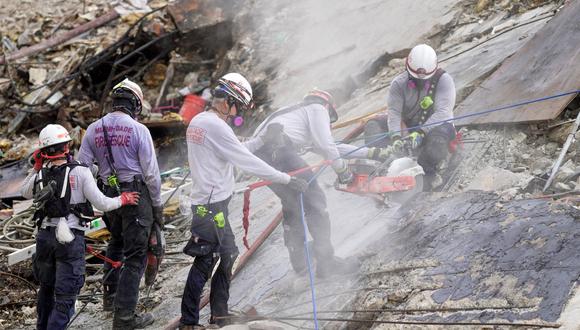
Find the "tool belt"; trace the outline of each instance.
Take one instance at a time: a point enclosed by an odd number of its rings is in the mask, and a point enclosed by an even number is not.
[[[192,235],[183,251],[186,254],[194,257],[197,256],[203,256],[216,251],[220,248],[222,237],[223,239],[226,218],[222,207],[223,203],[214,203],[216,204],[202,205],[192,205],[192,210],[193,214],[191,231]]]
[[[136,175],[133,177],[133,181],[129,182],[119,182],[119,188],[120,186],[119,192],[116,188],[109,185],[103,181],[100,177],[97,182],[98,187],[106,196],[111,198],[120,196],[120,192],[137,192],[142,193],[144,188],[147,188],[142,176],[143,175]]]

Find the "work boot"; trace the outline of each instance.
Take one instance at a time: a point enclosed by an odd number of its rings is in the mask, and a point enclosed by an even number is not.
[[[134,314],[130,314],[126,316],[116,311],[113,321],[113,330],[123,330],[142,329],[149,325],[151,325],[154,321],[154,316],[150,313],[145,313],[140,315]]]
[[[209,326],[206,328],[218,328],[233,324],[234,324],[233,319],[236,315],[229,313],[225,316],[221,316],[217,318],[212,315],[210,318],[209,322]]]
[[[360,262],[355,258],[349,258],[345,259],[339,258],[335,256],[330,258],[329,260],[319,261],[316,270],[316,277],[322,279],[327,278],[334,275],[344,275],[356,273],[360,268]]]

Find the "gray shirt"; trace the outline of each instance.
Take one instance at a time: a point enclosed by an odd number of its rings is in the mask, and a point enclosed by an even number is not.
[[[119,181],[124,182],[132,182],[135,175],[142,175],[152,199],[153,206],[161,206],[160,192],[161,180],[152,138],[148,129],[125,113],[119,112],[113,112],[94,122],[88,127],[80,148],[78,160],[83,164],[91,165],[96,161],[99,166],[98,176],[107,183],[106,179],[112,171],[108,161],[108,153],[103,132],[103,120],[110,142],[111,149]]]
[[[409,86],[409,76],[406,71],[394,78],[389,89],[387,102],[388,108],[388,123],[389,131],[393,132],[397,132],[401,130],[401,121],[403,113],[413,113],[420,110],[420,101],[428,94],[427,90]],[[434,101],[434,112],[427,120],[424,125],[428,125],[434,123],[446,120],[453,119],[453,113],[456,97],[456,92],[454,82],[452,78],[448,73],[444,73],[440,78],[437,84]],[[422,127],[423,132],[427,132],[437,125]]]

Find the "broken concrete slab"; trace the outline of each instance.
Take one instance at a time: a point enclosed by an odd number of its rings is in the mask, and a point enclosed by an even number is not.
[[[276,73],[279,79],[273,79],[268,88],[274,102],[271,106],[276,107],[299,101],[308,89],[315,87],[328,89],[344,87],[348,80],[364,72],[375,61],[386,53],[395,53],[402,49],[408,49],[423,39],[425,33],[436,26],[443,26],[452,20],[456,12],[454,6],[460,1],[450,0],[440,1],[436,3],[415,3],[368,0],[352,2],[340,2],[329,0],[310,2],[292,2],[282,5],[276,1],[260,0],[255,3],[255,9],[250,14],[257,33],[252,39],[261,41],[255,48],[255,56],[261,58],[257,64],[261,68],[276,67]],[[410,11],[419,20],[410,26],[404,19]],[[307,65],[308,69],[297,72],[295,70]],[[320,63],[319,59],[328,59]],[[313,66],[308,66],[311,63],[318,63]]]
[[[575,1],[567,3],[557,15],[552,19],[530,40],[513,56],[507,60],[456,109],[456,116],[472,114],[478,111],[495,108],[499,106],[521,102],[577,90],[580,76],[580,66],[569,64],[580,62],[580,49],[576,45],[580,44],[580,25],[577,18],[580,13],[580,2]],[[517,108],[464,119],[457,123],[461,125],[474,124],[531,122],[554,119],[577,94],[572,94],[538,103],[525,105]]]
[[[476,175],[470,184],[466,188],[466,190],[498,191],[500,191],[516,187],[525,187],[533,178],[532,176],[522,173],[514,173],[510,171],[492,166],[488,166],[476,174]]]
[[[398,230],[387,235],[369,250],[379,252],[368,264],[377,268],[382,264],[397,261],[431,260],[431,266],[418,269],[408,269],[398,276],[389,273],[382,276],[376,274],[363,284],[383,283],[388,287],[401,285],[405,288],[416,288],[429,282],[434,288],[412,292],[403,302],[393,303],[389,307],[406,309],[430,306],[446,308],[472,306],[482,307],[481,312],[467,313],[460,312],[441,315],[418,314],[402,318],[407,320],[456,321],[478,321],[507,320],[511,322],[530,320],[553,322],[558,319],[580,274],[578,262],[580,258],[580,232],[579,211],[573,207],[561,205],[553,205],[544,200],[521,200],[502,203],[497,195],[492,193],[469,192],[444,198],[429,198],[397,213],[401,225]],[[485,311],[483,307],[493,305],[512,307],[505,310]]]

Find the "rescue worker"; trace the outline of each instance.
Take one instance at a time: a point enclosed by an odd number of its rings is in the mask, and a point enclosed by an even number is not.
[[[136,205],[139,200],[139,193],[125,192],[117,198],[108,198],[99,191],[90,170],[72,159],[69,152],[69,143],[71,139],[66,129],[59,125],[49,124],[41,131],[39,137],[40,149],[34,153],[34,169],[24,181],[21,193],[26,199],[43,194],[42,203],[34,216],[39,230],[36,239],[36,251],[33,261],[33,271],[40,284],[37,301],[37,329],[66,329],[74,312],[75,301],[84,283],[85,267],[85,247],[84,232],[87,228],[87,221],[92,220],[93,212],[91,204],[102,211],[110,211],[125,205]]]
[[[123,267],[112,270],[110,265],[106,265],[103,281],[104,291],[102,308],[106,311],[113,311],[113,329],[129,329],[142,328],[154,321],[150,312],[138,316],[135,311],[139,294],[139,284],[144,272],[148,247],[148,240],[154,221],[163,228],[162,206],[160,194],[161,180],[152,138],[148,129],[136,120],[144,101],[141,87],[126,78],[112,89],[112,111],[88,127],[80,148],[79,160],[88,165],[96,161],[99,167],[98,174],[105,196],[114,197],[125,191],[138,191],[141,195],[139,206],[130,206],[106,213],[104,218],[112,236],[107,248],[107,256],[113,260],[124,262]]]
[[[186,254],[196,257],[190,270],[184,290],[181,307],[180,329],[193,329],[199,325],[199,308],[200,298],[205,282],[211,278],[211,291],[210,298],[211,316],[210,323],[221,325],[228,322],[221,317],[228,315],[229,290],[233,265],[238,253],[233,233],[228,218],[228,205],[234,190],[234,165],[248,173],[290,188],[297,191],[304,191],[307,187],[307,182],[276,170],[252,154],[238,139],[229,125],[242,125],[245,114],[252,109],[252,89],[248,81],[239,73],[228,73],[219,79],[216,86],[212,91],[212,100],[207,110],[194,117],[188,127],[186,135],[188,150],[188,157],[193,183],[191,196],[193,215],[191,232],[192,236],[184,250]],[[262,140],[256,140],[252,143],[263,144]],[[213,277],[212,271],[217,264]]]
[[[344,160],[340,157],[346,155],[346,158],[367,158],[383,160],[390,154],[390,150],[378,148],[359,148],[346,144],[336,144],[332,136],[331,124],[338,119],[335,103],[331,94],[322,90],[314,89],[308,93],[300,103],[277,110],[265,119],[257,128],[251,141],[263,139],[266,145],[251,150],[259,157],[278,170],[288,172],[309,166],[299,155],[300,151],[310,148],[328,160],[334,160],[332,167],[338,177],[338,183],[347,184],[353,180],[353,176]],[[331,229],[325,194],[315,179],[311,182],[314,173],[310,170],[298,175],[310,183],[303,197],[305,217],[312,240],[314,256],[317,262],[316,275],[324,278],[332,272],[342,272],[353,270],[354,266],[334,256],[334,249],[331,242]],[[304,251],[304,232],[301,217],[299,194],[283,185],[273,184],[268,187],[281,199],[283,215],[284,238],[293,269],[299,274],[307,269]],[[256,143],[249,144],[255,147]]]
[[[406,70],[393,79],[390,87],[387,101],[388,117],[369,121],[365,127],[366,143],[376,140],[377,136],[388,131],[394,132],[389,139],[383,140],[383,145],[391,143],[396,149],[402,146],[401,136],[408,138],[413,148],[418,150],[418,162],[423,168],[425,172],[425,190],[431,190],[442,184],[441,177],[436,173],[437,167],[447,156],[449,143],[455,138],[456,132],[453,124],[449,122],[428,126],[422,126],[453,119],[453,113],[456,97],[456,92],[453,78],[442,69],[438,67],[437,55],[433,48],[425,44],[421,44],[414,47],[406,58]],[[413,128],[409,132],[405,128]]]

